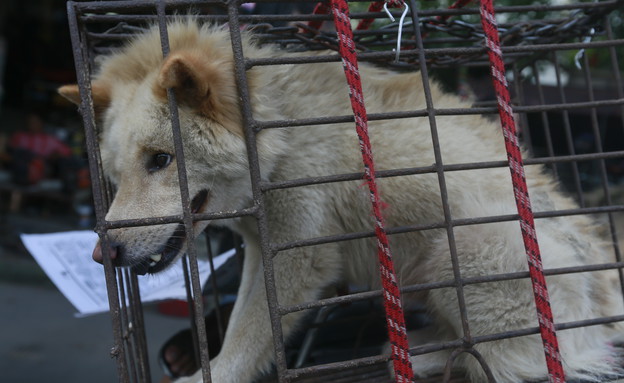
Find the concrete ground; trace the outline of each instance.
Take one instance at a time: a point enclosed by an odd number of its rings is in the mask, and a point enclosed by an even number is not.
[[[110,351],[113,344],[113,338],[110,318],[106,313],[82,318],[75,318],[76,310],[54,286],[21,244],[19,233],[41,233],[74,230],[78,229],[78,219],[70,210],[60,211],[45,206],[36,208],[27,206],[18,214],[0,214],[0,383],[57,383],[101,383],[118,382],[115,360],[110,358]],[[156,357],[162,344],[181,329],[189,327],[188,319],[167,316],[158,312],[155,306],[146,305],[144,313],[152,382],[159,382],[164,376],[157,364]],[[361,383],[382,381],[376,371],[366,371],[361,376],[359,371],[352,371],[358,377],[347,381]],[[308,382],[338,381],[335,377],[321,376]],[[372,380],[360,379],[365,375],[373,376]],[[431,382],[437,381],[433,378],[418,381]],[[616,383],[624,383],[623,379]]]
[[[6,383],[55,382],[108,383],[117,381],[116,363],[109,356],[113,341],[110,318],[106,313],[82,318],[74,317],[75,309],[56,288],[21,245],[18,236],[19,232],[38,233],[76,229],[76,220],[71,214],[42,216],[42,211],[30,212],[15,215],[0,215],[0,382]],[[157,352],[163,343],[180,329],[188,327],[188,319],[166,316],[158,312],[154,306],[145,306],[145,321],[153,382],[159,382],[163,375],[155,359]]]

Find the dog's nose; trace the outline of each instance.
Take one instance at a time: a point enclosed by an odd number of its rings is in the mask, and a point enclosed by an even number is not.
[[[101,264],[103,264],[103,258],[102,245],[100,241],[98,241],[98,242],[95,248],[94,248],[92,256],[93,260]],[[117,246],[111,246],[109,250],[109,255],[112,260],[116,260],[118,251]]]

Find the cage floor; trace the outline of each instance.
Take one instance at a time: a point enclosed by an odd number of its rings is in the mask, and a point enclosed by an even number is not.
[[[373,366],[367,366],[355,367],[344,371],[324,372],[317,373],[313,376],[308,376],[295,379],[292,382],[301,383],[324,383],[328,382],[337,383],[393,383],[394,381],[389,375],[388,370],[385,365],[375,365]],[[417,383],[439,383],[443,380],[441,375],[424,378],[417,378],[412,382]],[[447,383],[471,383],[461,375],[461,373],[456,373]],[[274,375],[258,381],[256,383],[277,383],[277,379]],[[604,383],[624,383],[624,377],[613,380],[605,380]],[[573,380],[568,383],[585,383],[577,380]]]
[[[374,365],[372,366],[366,366],[354,367],[347,370],[330,372],[320,372],[312,376],[301,377],[293,380],[293,382],[302,383],[324,383],[328,382],[337,383],[393,383],[394,381],[390,376],[388,370],[385,365]],[[440,375],[421,379],[415,379],[413,383],[439,383],[442,378]],[[459,375],[452,377],[449,383],[470,383]],[[256,383],[277,383],[276,376],[270,376]]]

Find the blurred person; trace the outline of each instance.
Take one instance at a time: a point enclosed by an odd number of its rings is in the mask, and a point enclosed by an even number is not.
[[[6,40],[4,36],[0,35],[0,102],[3,100],[5,91],[4,90],[3,80],[4,78],[4,72],[7,53],[7,44]]]
[[[25,130],[19,130],[12,135],[8,143],[8,149],[10,157],[12,177],[13,181],[19,185],[34,185],[46,177],[47,173],[56,168],[62,176],[63,164],[67,162],[71,156],[71,147],[56,137],[44,131],[44,123],[41,117],[35,113],[30,113],[27,117]]]

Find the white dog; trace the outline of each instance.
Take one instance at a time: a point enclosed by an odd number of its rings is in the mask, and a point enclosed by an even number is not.
[[[92,84],[94,104],[102,113],[101,153],[104,170],[118,189],[106,220],[141,218],[180,214],[182,210],[166,89],[171,87],[177,96],[193,213],[245,208],[253,205],[240,106],[233,71],[233,58],[228,31],[179,19],[169,25],[171,54],[163,60],[157,28],[150,30],[104,60]],[[249,383],[272,366],[273,353],[257,227],[254,218],[233,219],[226,224],[245,238],[246,254],[242,282],[222,350],[210,365],[214,383]],[[367,231],[374,229],[368,192],[360,180],[275,190],[265,193],[271,243],[276,243],[343,233]],[[340,62],[301,65],[257,66],[247,72],[255,120],[279,120],[351,114],[347,88]],[[263,182],[363,171],[361,156],[353,124],[266,129],[256,136]],[[339,281],[379,289],[379,280],[374,239],[366,239],[284,250],[273,259],[279,304],[286,305],[317,300],[325,289]],[[452,227],[462,276],[470,277],[528,270],[518,221]],[[472,337],[537,326],[535,307],[529,279],[467,285],[464,289]],[[559,323],[622,314],[622,298],[608,272],[587,272],[547,277],[554,318]],[[446,172],[444,176],[452,219],[515,214],[515,207],[508,168]],[[593,222],[581,215],[537,220],[537,231],[545,269],[609,262],[609,255],[594,232]],[[439,178],[436,172],[379,179],[387,227],[444,222]],[[435,163],[430,126],[426,117],[370,122],[370,132],[377,170],[431,166]],[[391,235],[390,243],[401,285],[454,280],[446,228]],[[185,249],[184,232],[178,223],[110,230],[117,265],[133,267],[140,274],[161,271]],[[436,117],[443,164],[506,160],[499,124],[474,115]],[[617,370],[616,355],[610,343],[617,334],[617,325],[586,327],[558,332],[566,376],[597,380]],[[478,344],[474,346],[489,365],[498,383],[545,379],[547,372],[539,334]],[[420,74],[398,74],[362,63],[360,70],[369,113],[412,110],[426,107]],[[463,333],[455,288],[443,288],[403,297],[408,305],[412,299],[426,304],[436,326],[426,331],[431,341],[462,338]],[[575,208],[574,202],[562,194],[540,165],[525,168],[534,210],[539,211]],[[444,365],[450,351],[412,357],[416,374],[425,375]],[[464,355],[456,361],[473,383],[486,381],[477,360]],[[470,107],[455,96],[444,94],[433,84],[432,95],[435,108]],[[248,35],[244,37],[244,50],[247,57],[272,57],[290,53],[255,46]],[[285,334],[290,334],[303,314],[294,312],[281,319]],[[60,93],[77,103],[81,100],[76,85],[61,88]],[[197,222],[194,229],[198,234],[209,222]],[[188,381],[201,381],[199,374]]]

